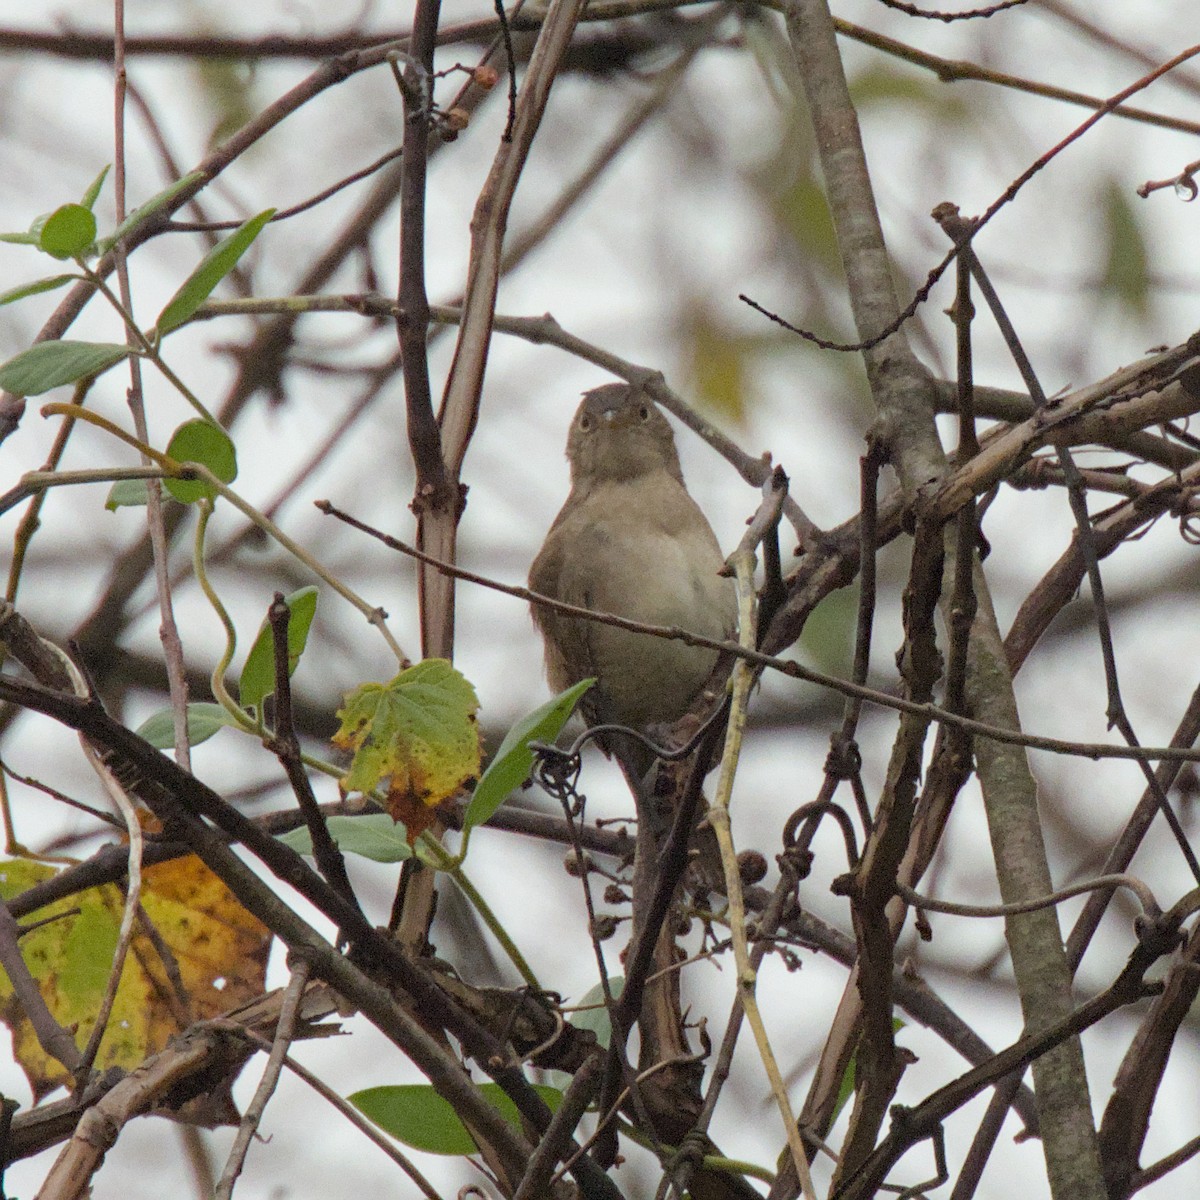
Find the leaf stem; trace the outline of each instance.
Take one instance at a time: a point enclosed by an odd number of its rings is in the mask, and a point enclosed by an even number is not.
[[[542,990],[539,982],[525,958],[489,905],[463,872],[459,863],[451,861],[443,866],[432,863],[435,868],[443,871],[457,884],[509,958],[527,985],[536,990]],[[448,853],[436,840],[429,839],[424,843],[428,847],[436,846],[442,855]]]
[[[76,261],[87,280],[100,291],[120,315],[127,329],[136,342],[139,354],[153,363],[163,375],[205,421],[220,427],[220,423],[192,391],[169,366],[162,357],[158,346],[146,337],[120,299],[105,282],[104,278],[87,265],[80,257]]]
[[[226,687],[224,677],[236,651],[236,629],[225,607],[217,595],[207,575],[204,560],[204,548],[207,526],[214,509],[211,498],[205,497],[197,501],[199,515],[193,551],[193,570],[202,592],[224,627],[226,638],[225,649],[211,676],[211,687],[214,696],[221,705],[237,722],[240,727],[261,737],[266,736],[261,721],[255,722],[241,706],[235,702]]]

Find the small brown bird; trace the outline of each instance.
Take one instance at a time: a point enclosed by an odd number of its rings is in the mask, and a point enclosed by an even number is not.
[[[655,625],[676,626],[717,640],[734,636],[737,608],[732,581],[719,575],[724,560],[709,522],[686,490],[670,424],[644,391],[620,382],[588,391],[572,422],[567,445],[573,487],[532,566],[529,581],[531,589],[561,601]],[[716,651],[568,617],[535,604],[532,616],[544,639],[547,676],[556,692],[592,675],[599,680],[581,706],[590,724],[616,722],[642,730],[677,720],[687,712],[713,677],[719,656]]]
[[[626,384],[610,384],[586,393],[573,421],[566,445],[573,487],[530,570],[532,589],[560,601],[654,625],[674,626],[715,639],[732,638],[737,621],[733,581],[720,575],[724,561],[712,528],[686,489],[670,425],[643,390]],[[725,665],[719,652],[575,618],[535,605],[532,616],[544,639],[547,676],[556,692],[593,675],[598,681],[580,703],[588,724],[617,723],[645,731],[680,720],[708,688],[721,686]],[[653,882],[658,848],[670,825],[669,798],[643,786],[655,758],[646,748],[628,738],[612,738],[601,743],[617,755],[634,790],[639,815],[633,893]],[[642,1054],[658,1060],[654,1048],[680,1039],[678,977],[676,969],[663,971],[653,985],[661,999],[646,1002],[640,1024]],[[664,1074],[649,1088],[665,1087],[654,1116],[656,1131],[670,1143],[682,1141],[700,1107],[699,1078],[668,1085]],[[688,1189],[695,1200],[759,1200],[759,1194],[739,1175],[698,1168]],[[698,856],[708,878],[724,881],[713,830],[705,826]],[[663,952],[673,969],[677,964],[670,922],[662,926]]]

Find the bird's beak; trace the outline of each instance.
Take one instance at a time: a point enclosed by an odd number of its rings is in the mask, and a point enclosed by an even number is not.
[[[600,414],[601,421],[609,428],[616,428],[632,424],[634,415],[628,408],[620,405],[616,405],[612,407],[603,409]]]

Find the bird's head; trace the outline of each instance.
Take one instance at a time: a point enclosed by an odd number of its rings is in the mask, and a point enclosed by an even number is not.
[[[567,456],[571,465],[572,482],[577,487],[602,482],[623,482],[663,469],[682,482],[682,476],[672,430],[665,417],[644,391],[624,383],[603,385],[586,393],[574,417],[567,443]]]

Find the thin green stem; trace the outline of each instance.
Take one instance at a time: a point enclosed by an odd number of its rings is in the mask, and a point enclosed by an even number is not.
[[[84,421],[101,429],[122,441],[156,463],[165,474],[178,474],[179,464],[165,454],[150,447],[145,441],[133,434],[129,433],[114,422],[99,414],[72,403],[54,402],[44,405],[40,411],[43,417],[58,415],[62,415],[74,420]]]
[[[169,366],[162,357],[158,345],[152,342],[145,336],[119,298],[108,286],[103,277],[96,273],[81,259],[75,259],[77,264],[89,282],[95,286],[120,315],[125,326],[137,342],[138,349],[143,357],[152,362],[170,383],[199,414],[204,420],[219,427],[219,423],[202,402]]]
[[[386,613],[377,606],[373,606],[337,578],[304,548],[286,534],[272,521],[221,481],[203,464],[178,462],[169,456],[153,449],[109,420],[91,411],[72,404],[52,403],[43,407],[42,415],[63,415],[86,421],[101,428],[145,454],[158,464],[166,477],[200,479],[226,499],[255,525],[276,541],[364,615],[370,624],[375,625],[403,669],[409,665],[409,661],[386,625]],[[50,486],[51,480],[42,477],[41,486]]]
[[[531,988],[541,991],[540,983],[523,955],[486,901],[463,872],[460,865],[455,865],[439,868],[436,863],[429,864],[438,869],[442,869],[454,880],[509,958],[523,979]],[[445,848],[433,839],[428,839],[425,845],[436,846],[440,854],[446,854]]]
[[[226,638],[225,649],[211,676],[211,687],[215,698],[243,729],[262,737],[265,733],[260,722],[252,721],[245,709],[235,702],[225,686],[224,677],[234,657],[237,642],[235,626],[207,576],[204,560],[204,548],[207,526],[215,507],[210,499],[205,497],[197,502],[199,514],[193,553],[193,570],[202,592],[224,627]]]
[[[306,550],[287,535],[272,521],[233,491],[202,464],[187,464],[190,470],[212,487],[258,527],[262,529],[365,616],[369,623],[375,625],[403,669],[411,663],[386,626],[386,613],[377,606],[373,606],[334,576]]]

